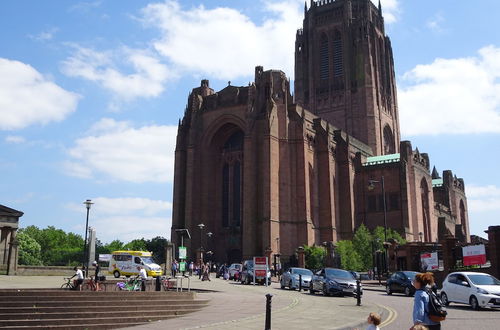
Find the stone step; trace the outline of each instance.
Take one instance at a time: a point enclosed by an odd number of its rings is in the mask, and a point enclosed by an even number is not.
[[[177,316],[186,314],[201,309],[199,308],[188,308],[168,310],[159,310],[149,309],[149,305],[147,310],[142,310],[130,311],[125,308],[120,311],[89,311],[86,309],[77,311],[67,312],[34,313],[22,313],[0,314],[0,324],[6,320],[12,321],[15,320],[35,320],[58,319],[68,319],[79,318],[83,319],[94,318],[120,318],[124,315],[131,317],[154,317]]]
[[[58,325],[74,325],[87,327],[87,325],[114,324],[118,327],[123,327],[123,324],[128,323],[145,323],[177,317],[173,315],[169,316],[148,316],[144,317],[126,316],[123,315],[118,318],[97,317],[91,318],[76,318],[54,319],[6,320],[0,320],[0,329],[23,326],[24,327],[31,328],[36,326],[51,327]]]
[[[63,290],[58,289],[54,290],[19,290],[12,289],[8,290],[0,290],[0,297],[9,297],[14,296],[18,297],[25,296],[33,297],[42,296],[90,296],[98,294],[104,296],[109,295],[113,296],[120,295],[127,296],[125,295],[134,296],[146,296],[150,297],[157,296],[180,297],[190,297],[194,298],[196,296],[196,292],[190,291],[192,292],[160,291],[148,291],[144,292],[140,291],[123,291],[119,290],[101,291],[97,292],[93,291],[85,291]]]
[[[4,307],[0,308],[0,314],[34,313],[68,312],[75,311],[77,312],[82,310],[82,306],[45,307],[27,306],[25,307]],[[193,301],[188,303],[177,303],[165,305],[148,304],[147,307],[154,310],[164,310],[187,309],[198,309],[206,306],[209,301]],[[145,306],[139,305],[133,305],[125,306],[122,304],[115,303],[114,305],[92,306],[85,306],[85,311],[108,311],[112,312],[125,310],[132,311],[143,310]]]
[[[102,299],[101,300],[97,299],[98,300],[72,301],[60,301],[56,300],[48,301],[1,301],[0,304],[0,308],[5,307],[67,307],[104,306],[108,305],[123,306],[132,303],[136,305],[143,306],[148,306],[152,301],[148,299],[128,301],[129,300],[114,300],[110,299],[106,300]],[[205,304],[200,300],[186,300],[175,302],[171,300],[154,300],[155,305],[172,305],[176,303],[180,303],[187,304],[191,303],[196,304]]]
[[[32,325],[28,327],[26,326],[14,326],[4,327],[0,326],[0,329],[5,330],[30,329],[51,329],[66,330],[70,330],[105,329],[113,329],[131,327],[137,326],[145,324],[145,322],[138,322],[134,323],[122,323],[118,324],[114,323],[105,323],[89,325],[64,325],[66,324],[58,325],[44,326]]]
[[[102,294],[99,292],[94,292],[94,294],[90,295],[57,296],[5,296],[1,297],[0,301],[34,301],[32,302],[41,301],[51,301],[55,300],[62,301],[90,301],[100,299],[108,300],[111,299],[118,299],[124,301],[128,301],[143,300],[146,298],[151,301],[182,300],[190,301],[194,299],[191,297],[184,297],[182,296],[176,297],[157,295],[150,296],[144,295],[110,295]]]

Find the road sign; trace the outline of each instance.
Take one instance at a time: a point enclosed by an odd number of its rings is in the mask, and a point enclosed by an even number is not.
[[[187,257],[187,248],[183,246],[179,246],[179,259],[186,259]]]
[[[267,257],[254,257],[254,266],[255,276],[258,277],[262,277],[266,278],[267,274],[267,265],[268,267]]]
[[[481,244],[482,245],[478,245],[466,246],[462,248],[463,252],[463,265],[465,266],[478,265],[482,265],[486,263],[485,245]]]

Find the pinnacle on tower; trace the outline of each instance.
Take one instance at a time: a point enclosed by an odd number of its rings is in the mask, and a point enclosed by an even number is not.
[[[437,172],[435,165],[433,168],[432,175],[432,179],[439,179],[441,178],[438,171]]]
[[[381,1],[379,0],[378,3],[378,7],[379,13],[381,16],[382,12]]]

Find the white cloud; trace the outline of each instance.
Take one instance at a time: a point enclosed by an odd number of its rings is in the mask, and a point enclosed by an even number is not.
[[[92,204],[89,225],[97,231],[97,237],[104,242],[109,242],[115,239],[118,239],[124,242],[143,237],[149,239],[158,236],[162,236],[169,239],[171,223],[170,219],[171,215],[172,204],[166,201],[135,197],[116,198],[102,197],[98,197],[91,200],[96,204]],[[66,206],[74,211],[80,213],[85,212],[85,207],[81,204],[72,203]],[[84,231],[81,223],[77,228]]]
[[[48,41],[53,39],[54,35],[58,30],[59,29],[54,27],[45,31],[41,31],[41,32],[35,35],[29,35],[30,38],[41,42]]]
[[[493,185],[484,186],[470,185],[466,185],[466,190],[469,210],[476,212],[500,211],[500,187]]]
[[[303,16],[303,2],[296,0],[288,0],[275,3],[263,3],[264,14],[268,17],[259,25],[255,23],[247,16],[235,9],[220,7],[212,9],[207,9],[202,5],[188,9],[183,9],[178,1],[167,1],[163,3],[148,4],[142,11],[142,20],[148,25],[158,28],[162,33],[162,37],[154,42],[155,49],[164,56],[178,69],[204,74],[222,79],[232,79],[238,77],[246,77],[252,74],[255,66],[262,65],[266,68],[282,69],[289,75],[293,74],[294,57],[293,53],[296,29],[301,27]]]
[[[26,142],[25,138],[21,136],[9,135],[5,138],[5,142],[15,144],[21,144],[25,142]]]
[[[69,114],[75,111],[80,97],[76,94],[65,90],[46,78],[31,66],[18,61],[0,58],[0,130],[10,130],[21,129],[34,124],[44,124],[61,121],[66,118]]]
[[[500,49],[493,46],[488,46],[479,50],[477,57],[450,59],[436,59],[433,63],[425,65],[419,65],[404,75],[399,88],[399,105],[402,130],[403,134],[411,136],[423,135],[484,133],[500,133]]]
[[[431,30],[435,32],[440,33],[445,32],[445,30],[443,27],[443,23],[446,21],[441,13],[437,13],[426,22],[426,26]]]
[[[117,122],[111,119],[102,119],[91,128],[92,134],[75,141],[75,146],[69,150],[70,159],[65,165],[66,172],[71,175],[86,178],[99,178],[106,181],[115,180],[140,183],[147,182],[171,182],[173,177],[174,153],[177,130],[177,126],[160,126],[154,125],[135,128],[124,122]]]
[[[382,12],[383,12],[384,20],[385,23],[390,24],[396,22],[398,18],[397,16],[399,15],[400,11],[398,0],[381,0]],[[374,4],[378,5],[378,0],[371,0]]]
[[[95,50],[74,45],[75,51],[72,56],[63,61],[61,69],[63,73],[69,76],[83,78],[99,84],[103,88],[111,92],[117,99],[125,101],[130,101],[140,98],[147,98],[156,97],[164,91],[164,85],[168,79],[172,76],[167,67],[163,64],[153,55],[143,50],[124,48],[114,51],[104,51],[100,52]],[[133,69],[133,73],[123,73],[117,69],[118,64],[123,64]]]

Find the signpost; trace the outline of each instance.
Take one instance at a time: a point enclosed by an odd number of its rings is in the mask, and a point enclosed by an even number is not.
[[[179,246],[178,251],[179,249],[179,259],[181,260],[185,260],[187,257],[187,248],[183,246]]]
[[[433,252],[431,253],[425,253],[421,254],[421,261],[422,267],[424,271],[433,270],[437,270],[439,267],[438,254],[437,252]]]
[[[463,265],[465,266],[478,265],[484,265],[486,262],[486,258],[485,247],[482,243],[481,245],[466,246],[462,248],[463,256]]]
[[[266,257],[254,257],[253,260],[254,264],[253,281],[254,286],[256,277],[263,277],[265,282],[265,285],[268,286],[267,276],[268,270],[268,258]]]

